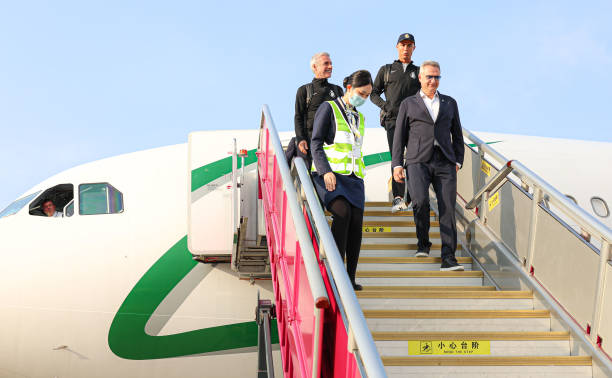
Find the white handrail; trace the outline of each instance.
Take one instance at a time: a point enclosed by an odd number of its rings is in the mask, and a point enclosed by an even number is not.
[[[325,308],[325,301],[329,306],[329,300],[320,271],[312,243],[302,212],[299,208],[295,189],[292,184],[289,168],[284,155],[281,143],[272,118],[267,105],[263,105],[263,111],[267,126],[270,131],[269,136],[282,180],[284,190],[287,196],[287,201],[300,245],[309,284],[315,303],[321,303]]]
[[[294,161],[306,199],[309,205],[318,234],[334,280],[339,293],[341,303],[348,318],[349,334],[351,330],[368,377],[386,377],[384,367],[359,303],[347,274],[345,267],[319,201],[315,194],[314,188],[307,169],[303,159],[298,157]]]
[[[478,146],[477,147],[493,157],[499,163],[506,164],[509,162],[513,169],[512,173],[528,184],[539,188],[559,207],[563,214],[568,216],[581,227],[593,235],[612,244],[612,232],[609,228],[564,195],[517,160],[510,161],[488,145],[468,130],[463,129],[463,136]]]

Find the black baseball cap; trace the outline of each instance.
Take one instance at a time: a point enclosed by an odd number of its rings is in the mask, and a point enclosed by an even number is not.
[[[415,40],[413,35],[409,33],[404,33],[399,36],[397,43],[398,44],[403,41],[406,40],[408,40],[414,43],[415,43]]]

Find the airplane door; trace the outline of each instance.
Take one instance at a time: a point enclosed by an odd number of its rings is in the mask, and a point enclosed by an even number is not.
[[[218,255],[231,255],[235,236],[240,218],[240,189],[237,181],[241,172],[241,159],[236,157],[235,148],[249,150],[249,157],[253,156],[258,140],[258,130],[245,130],[243,131],[207,131],[190,133],[188,143],[188,172],[190,192],[188,196],[188,248],[192,254],[213,256]],[[251,158],[247,158],[246,164],[252,164]]]

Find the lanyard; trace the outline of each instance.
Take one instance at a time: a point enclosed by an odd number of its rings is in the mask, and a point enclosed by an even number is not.
[[[358,123],[359,116],[358,112],[352,110],[348,108],[345,104],[343,98],[340,98],[340,104],[345,113],[347,118],[348,118],[347,122],[352,133],[355,139],[355,142],[360,145],[362,144],[362,137],[358,129]]]

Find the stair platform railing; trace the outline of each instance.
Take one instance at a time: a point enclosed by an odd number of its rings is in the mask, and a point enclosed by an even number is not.
[[[464,127],[463,132],[466,148],[464,167],[458,172],[458,213],[470,221],[466,237],[471,249],[484,261],[500,261],[492,257],[496,250],[511,252],[510,265],[518,268],[522,279],[535,289],[550,308],[554,309],[573,332],[583,343],[596,362],[612,373],[612,361],[609,356],[610,350],[603,341],[612,339],[612,272],[612,231],[606,226],[520,162],[508,159]],[[495,249],[486,241],[498,240]],[[479,229],[484,233],[481,239],[476,234]]]

